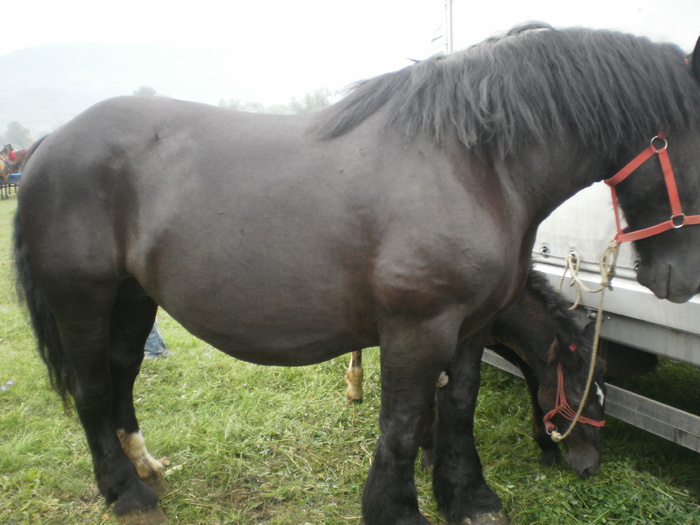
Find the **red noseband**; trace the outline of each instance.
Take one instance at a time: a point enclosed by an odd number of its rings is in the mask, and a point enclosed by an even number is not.
[[[610,186],[617,229],[615,240],[619,243],[640,240],[673,229],[678,229],[685,225],[700,224],[700,215],[687,216],[683,213],[673,171],[667,151],[668,141],[664,133],[660,132],[650,142],[649,146],[611,178],[605,180],[606,184]],[[671,216],[668,220],[653,226],[631,232],[626,232],[622,229],[621,225],[618,201],[615,186],[624,180],[654,155],[658,156],[667,190],[671,207]]]
[[[573,421],[576,415],[576,411],[571,408],[566,398],[564,383],[564,376],[561,363],[558,364],[558,383],[555,408],[546,414],[543,419],[546,431],[550,433],[556,429],[556,427],[551,420],[557,413],[570,420]],[[580,416],[577,422],[590,425],[597,427],[601,427],[605,425],[605,420],[598,421],[582,416]],[[587,400],[582,400],[583,404]]]

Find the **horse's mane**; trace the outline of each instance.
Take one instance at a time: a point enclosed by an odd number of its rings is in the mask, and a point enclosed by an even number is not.
[[[555,290],[550,283],[546,275],[539,271],[531,270],[528,274],[526,288],[540,303],[544,305],[549,315],[563,330],[561,330],[563,336],[567,339],[577,339],[582,332],[582,328],[573,312],[569,308],[569,302]]]
[[[568,131],[589,147],[610,149],[627,145],[641,135],[651,137],[661,128],[670,134],[675,129],[697,126],[700,115],[700,87],[690,74],[682,51],[674,45],[653,43],[645,38],[611,31],[580,29],[557,30],[542,24],[531,24],[513,29],[502,38],[493,38],[455,54],[434,57],[397,71],[359,83],[348,96],[327,110],[321,120],[319,131],[324,138],[338,137],[351,131],[382,108],[386,108],[387,124],[409,137],[428,132],[437,143],[452,132],[469,148],[487,149],[502,156],[519,149],[525,142]]]

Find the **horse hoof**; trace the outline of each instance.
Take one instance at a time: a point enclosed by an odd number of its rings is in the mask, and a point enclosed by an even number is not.
[[[134,511],[130,513],[117,516],[117,520],[124,525],[158,525],[167,523],[167,518],[160,507],[157,504],[154,508],[138,511]]]
[[[159,474],[148,478],[141,480],[158,495],[160,496],[166,493],[171,489],[168,483],[162,475]]]
[[[479,515],[472,519],[467,519],[462,522],[461,525],[508,525],[509,522],[505,515],[502,511],[498,511]]]

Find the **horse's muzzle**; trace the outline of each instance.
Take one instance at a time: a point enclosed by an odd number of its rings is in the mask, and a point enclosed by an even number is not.
[[[583,450],[570,450],[566,455],[566,461],[576,473],[580,477],[585,478],[589,477],[596,473],[600,467],[602,458],[602,454],[593,447],[587,447]]]

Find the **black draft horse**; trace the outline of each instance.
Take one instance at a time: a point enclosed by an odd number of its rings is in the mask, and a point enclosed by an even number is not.
[[[157,466],[147,454],[134,411],[131,393],[158,305],[195,335],[234,357],[255,363],[293,366],[320,362],[361,348],[381,346],[380,437],[361,501],[367,525],[428,523],[419,510],[414,479],[414,463],[439,374],[446,370],[451,381],[439,391],[433,488],[438,505],[449,523],[506,523],[498,496],[485,483],[472,434],[482,349],[493,318],[515,300],[525,284],[537,225],[558,205],[584,187],[613,175],[640,152],[653,147],[656,158],[644,163],[616,187],[619,201],[632,232],[661,222],[664,232],[635,241],[639,262],[638,279],[659,297],[682,303],[699,291],[700,228],[685,223],[682,212],[671,221],[664,174],[670,162],[686,213],[700,213],[700,51],[688,64],[678,47],[610,31],[536,29],[531,26],[449,56],[434,58],[364,82],[337,104],[318,113],[298,116],[255,115],[157,97],[123,97],[99,103],[49,135],[34,149],[24,171],[14,235],[16,265],[42,355],[59,394],[72,397],[91,451],[98,488],[124,522],[156,523],[163,519],[156,494],[144,481],[157,484]]]
[[[519,368],[523,374],[531,397],[533,438],[541,450],[540,464],[550,466],[561,458],[559,447],[550,435],[552,425],[562,434],[570,427],[573,414],[583,402],[582,418],[562,442],[566,453],[566,461],[580,477],[588,477],[598,470],[602,459],[604,415],[606,388],[603,376],[605,366],[602,359],[597,358],[592,384],[587,399],[584,399],[594,341],[595,325],[583,312],[570,310],[567,302],[551,285],[543,273],[533,270],[528,275],[524,289],[513,303],[495,318],[485,344],[490,349]],[[362,350],[353,351],[346,375],[347,388],[346,395],[350,402],[362,401],[363,394]],[[430,412],[422,444],[424,466],[431,469],[434,459],[433,449],[435,409]],[[437,387],[441,387],[450,378],[442,374]]]

